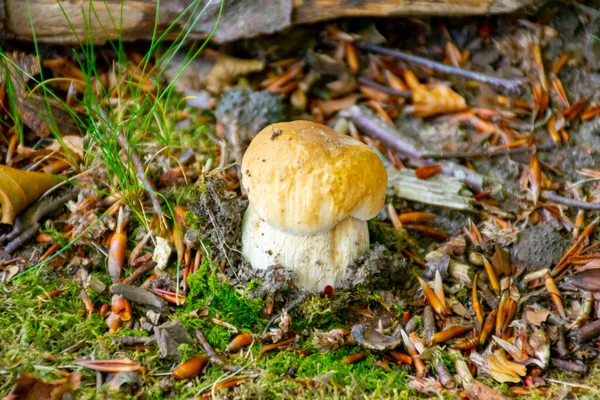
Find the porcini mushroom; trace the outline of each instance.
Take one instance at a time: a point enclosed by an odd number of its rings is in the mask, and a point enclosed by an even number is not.
[[[296,286],[311,293],[321,291],[328,285],[336,287],[341,281],[349,264],[369,247],[368,221],[378,215],[385,202],[387,173],[377,154],[364,144],[348,136],[342,135],[324,125],[307,121],[295,121],[270,125],[261,131],[251,142],[242,160],[242,184],[247,192],[250,204],[242,221],[242,253],[255,269],[264,269],[277,263],[294,271]]]

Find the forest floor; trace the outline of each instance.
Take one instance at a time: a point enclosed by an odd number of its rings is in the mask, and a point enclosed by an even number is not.
[[[0,395],[8,399],[35,398],[172,398],[387,398],[432,397],[496,399],[599,398],[600,295],[599,209],[600,203],[600,12],[575,2],[553,2],[506,16],[443,19],[392,18],[343,20],[291,29],[281,33],[220,46],[184,41],[68,47],[5,42],[1,47],[0,126],[0,199],[2,203],[0,270]],[[293,274],[282,265],[256,272],[241,258],[241,220],[248,202],[240,187],[238,165],[251,137],[271,123],[300,119],[314,120],[365,143],[380,154],[389,175],[387,205],[369,225],[372,247],[351,266],[350,285],[314,294],[301,293],[293,284]]]

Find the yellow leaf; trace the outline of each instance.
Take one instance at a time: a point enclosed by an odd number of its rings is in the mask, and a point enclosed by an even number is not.
[[[2,216],[1,223],[12,225],[13,221],[17,214],[39,198],[44,193],[59,183],[61,179],[53,175],[37,172],[26,171],[12,168],[0,164],[0,200]]]
[[[498,350],[493,353],[488,355],[487,360],[490,371],[490,375],[497,381],[502,383],[507,382],[511,382],[516,383],[521,382],[521,376],[525,376],[527,372],[525,366],[508,360],[503,350]]]
[[[423,118],[438,114],[451,113],[466,110],[467,106],[465,99],[449,87],[444,85],[422,85],[411,71],[405,72],[405,79],[412,92],[413,111],[415,116]]]

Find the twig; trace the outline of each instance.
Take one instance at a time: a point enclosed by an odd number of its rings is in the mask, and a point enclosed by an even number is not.
[[[573,207],[588,210],[600,210],[600,203],[580,201],[573,199],[568,198],[561,196],[549,191],[543,191],[540,197],[546,200]]]
[[[462,159],[467,160],[471,159],[488,158],[518,154],[533,152],[533,146],[526,146],[528,147],[508,148],[504,148],[470,152],[455,152],[433,153],[426,153],[422,154],[422,158],[427,158],[436,160],[443,159]]]
[[[581,363],[577,363],[564,360],[555,358],[552,358],[550,361],[552,365],[561,370],[566,371],[578,373],[583,375],[587,374],[588,369],[587,365]]]
[[[140,277],[145,273],[149,271],[155,267],[157,265],[156,262],[151,260],[147,262],[143,265],[139,267],[135,270],[126,278],[121,282],[126,285],[131,285]]]
[[[216,352],[207,340],[200,329],[196,329],[195,332],[196,336],[207,354],[211,363],[218,365],[223,369],[230,372],[237,372],[239,369],[239,367],[229,364],[225,363],[221,358]]]
[[[423,159],[424,155],[428,153],[427,149],[412,138],[402,135],[400,131],[373,114],[371,111],[361,106],[353,106],[339,114],[344,117],[349,118],[361,132],[380,141],[386,147],[397,152],[403,156],[415,160],[419,166],[432,164],[435,161],[431,159]],[[472,190],[476,192],[480,192],[483,186],[484,180],[483,176],[456,163],[450,162],[438,162],[442,167],[442,174],[455,177],[463,182]]]
[[[128,346],[147,345],[155,343],[155,337],[147,337],[125,336],[120,337],[111,337],[112,343]]]
[[[600,336],[600,320],[596,320],[579,328],[576,337],[577,341],[581,343],[594,338]]]
[[[412,99],[412,91],[408,90],[399,90],[391,88],[387,86],[382,85],[376,82],[364,77],[359,77],[358,82],[364,85],[372,88],[392,96],[400,97],[408,99]]]
[[[163,212],[158,199],[155,193],[156,189],[155,189],[154,185],[146,175],[144,167],[135,151],[131,149],[127,140],[122,133],[118,132],[117,137],[119,142],[125,151],[130,157],[133,165],[136,171],[136,174],[139,180],[141,180],[151,201],[158,217],[162,218]]]
[[[342,115],[349,118],[361,132],[378,140],[385,146],[397,152],[404,157],[419,159],[426,152],[424,148],[412,138],[401,135],[397,129],[381,119],[374,116],[363,107],[353,106],[342,112]]]
[[[397,50],[390,49],[369,43],[359,41],[355,43],[356,47],[360,49],[389,56],[414,64],[448,74],[455,75],[490,84],[490,85],[503,87],[517,92],[521,86],[528,81],[521,79],[505,79],[492,76],[477,72],[466,70],[462,68],[455,67]]]

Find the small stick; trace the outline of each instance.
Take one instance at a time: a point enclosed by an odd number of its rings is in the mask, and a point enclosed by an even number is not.
[[[444,362],[440,360],[434,363],[434,368],[437,374],[441,384],[447,389],[452,389],[455,387],[455,383],[449,371]]]
[[[528,81],[521,79],[505,79],[492,76],[477,72],[471,71],[461,68],[455,67],[397,50],[390,49],[373,44],[359,41],[355,42],[355,46],[360,49],[393,57],[409,63],[414,64],[441,72],[447,74],[455,75],[482,82],[495,86],[503,87],[517,92],[521,86]]]
[[[577,335],[577,339],[580,343],[600,336],[600,320],[596,320],[579,328]]]
[[[384,85],[382,85],[374,81],[364,77],[359,77],[358,82],[363,85],[367,86],[392,96],[400,97],[408,99],[412,99],[412,91],[408,90],[400,90],[394,89]]]
[[[436,333],[435,318],[433,311],[432,305],[427,305],[424,310],[423,315],[423,325],[425,334],[427,341],[431,341],[432,337]]]
[[[213,348],[208,342],[200,329],[195,329],[196,337],[197,337],[209,358],[210,362],[214,364],[218,365],[223,369],[230,372],[237,372],[239,369],[239,367],[229,364],[225,363],[216,352]]]
[[[587,374],[588,369],[587,365],[581,363],[577,363],[564,360],[555,358],[552,358],[550,361],[552,365],[561,370],[566,371],[578,373],[583,375]]]
[[[126,278],[121,282],[126,285],[130,285],[134,283],[137,279],[147,272],[151,270],[156,266],[156,262],[151,260],[139,267],[135,270]]]
[[[600,203],[580,201],[573,199],[568,198],[561,196],[549,191],[542,191],[541,196],[542,199],[555,202],[561,204],[569,206],[576,208],[588,210],[600,210]]]
[[[146,345],[153,344],[155,341],[155,337],[144,337],[128,336],[116,337],[112,336],[111,339],[113,343],[127,346],[131,346]]]
[[[428,153],[423,153],[421,158],[426,159],[427,158],[436,160],[441,159],[463,159],[465,160],[474,159],[499,157],[499,156],[520,154],[525,153],[529,153],[533,151],[533,146],[526,146],[528,147],[507,148],[503,148],[488,150],[469,152],[460,152]]]

